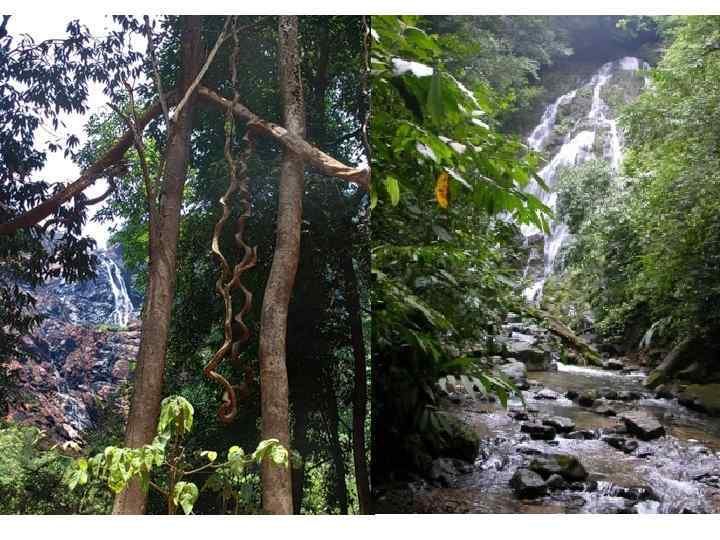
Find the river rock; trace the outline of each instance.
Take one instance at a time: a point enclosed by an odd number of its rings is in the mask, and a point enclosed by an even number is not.
[[[595,439],[596,435],[593,431],[587,430],[580,430],[574,431],[569,433],[565,435],[565,438],[572,439],[584,440],[588,440]]]
[[[637,441],[627,439],[618,435],[609,435],[602,438],[602,440],[611,446],[627,454],[633,453],[637,449],[639,445]]]
[[[516,358],[525,364],[528,371],[545,371],[550,368],[552,361],[550,352],[523,342],[510,342],[508,345],[508,354]]]
[[[530,463],[528,468],[537,473],[544,478],[549,478],[552,474],[557,474],[561,476],[566,480],[570,482],[585,480],[589,475],[577,457],[567,454],[546,454],[535,458]]]
[[[598,393],[601,397],[610,400],[614,400],[618,399],[618,392],[615,390],[610,388],[604,387],[599,390]]]
[[[575,427],[575,423],[570,419],[565,417],[559,416],[553,416],[542,420],[542,424],[548,426],[552,427],[559,433],[568,433],[572,431]]]
[[[534,394],[534,399],[551,400],[556,400],[561,396],[556,392],[546,388]]]
[[[524,422],[521,426],[521,431],[530,435],[531,439],[538,440],[551,440],[555,438],[556,432],[554,428],[535,422]]]
[[[617,411],[608,405],[604,404],[597,406],[593,411],[598,414],[605,416],[615,416],[617,415]]]
[[[616,358],[610,358],[605,362],[603,366],[605,369],[618,371],[623,369],[625,367],[623,362]]]
[[[536,498],[544,495],[547,491],[547,487],[542,477],[537,473],[527,469],[521,468],[516,470],[510,481],[510,485],[514,490],[517,496],[521,498]]]
[[[454,481],[455,477],[458,472],[452,459],[446,458],[438,458],[433,460],[428,475],[429,479],[434,481],[444,487],[449,487]]]
[[[656,389],[655,393],[655,397],[659,399],[673,399],[673,395],[668,385],[664,384],[660,384]]]
[[[573,390],[568,390],[565,395],[566,398],[572,400],[574,400],[578,398],[579,397],[579,393],[577,391]]]
[[[569,486],[568,482],[559,474],[553,474],[547,479],[546,483],[547,487],[552,490],[563,490],[568,488]]]
[[[665,434],[665,428],[658,422],[656,418],[642,411],[633,411],[621,414],[619,417],[625,424],[629,432],[635,435],[642,440],[650,440],[661,437]]]
[[[527,374],[527,370],[525,364],[518,361],[514,361],[503,365],[498,368],[501,373],[511,380],[516,384],[522,381],[525,381]]]
[[[695,384],[686,386],[679,397],[693,400],[693,402],[697,401],[705,412],[713,416],[720,416],[720,383],[714,383],[712,384]]]
[[[581,393],[578,398],[578,404],[587,407],[591,407],[595,402],[598,398],[598,394],[596,390],[588,390]]]

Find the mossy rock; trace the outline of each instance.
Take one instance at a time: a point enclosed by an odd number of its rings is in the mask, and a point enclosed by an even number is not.
[[[479,452],[480,436],[458,418],[452,416],[446,415],[442,423],[442,429],[425,437],[427,448],[432,457],[448,457],[460,459],[469,462],[474,462]]]
[[[656,369],[651,372],[645,379],[644,385],[649,388],[654,388],[666,382],[667,382],[667,376],[665,372],[661,370]]]
[[[686,386],[683,390],[682,396],[691,399],[697,400],[708,413],[713,416],[720,416],[720,383],[712,384],[695,384]]]

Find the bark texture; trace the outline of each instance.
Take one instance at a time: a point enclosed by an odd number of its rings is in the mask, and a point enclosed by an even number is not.
[[[159,208],[159,219],[150,225],[149,258],[149,278],[143,315],[142,331],[132,398],[126,430],[125,443],[127,447],[139,447],[150,443],[155,436],[161,400],[167,343],[176,283],[176,259],[183,191],[187,175],[190,139],[195,98],[191,97],[180,114],[169,129],[165,172],[162,184],[162,199]],[[187,89],[199,70],[202,62],[202,54],[200,30],[201,18],[196,16],[184,17],[182,40],[183,70],[180,88]],[[113,514],[144,514],[147,497],[136,480],[115,498]]]
[[[303,194],[304,190],[304,168],[302,156],[286,148],[281,166],[275,251],[263,301],[259,346],[261,389],[262,439],[276,438],[288,448],[290,442],[289,431],[288,380],[286,362],[286,350],[288,309],[299,260]],[[305,117],[301,79],[298,34],[298,16],[280,16],[279,21],[279,65],[280,87],[283,103],[283,115],[288,134],[302,141],[305,131]],[[263,510],[270,514],[289,514],[293,512],[291,481],[291,473],[289,469],[264,463],[262,468]]]
[[[371,508],[370,489],[366,455],[365,426],[367,410],[367,391],[366,352],[362,324],[362,314],[357,277],[353,264],[352,256],[347,255],[343,260],[343,272],[350,319],[351,337],[354,359],[353,419],[353,455],[356,485],[360,514],[370,514]]]
[[[285,128],[263,119],[239,103],[232,108],[236,117],[247,122],[256,132],[274,139],[284,146],[285,150],[300,156],[311,166],[323,174],[357,184],[365,190],[369,190],[370,170],[366,168],[349,167],[307,142],[302,135],[292,129],[285,116]],[[225,109],[232,106],[232,101],[201,85],[198,90],[200,98]]]

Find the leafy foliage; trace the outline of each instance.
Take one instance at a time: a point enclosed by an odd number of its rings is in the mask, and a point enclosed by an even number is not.
[[[450,428],[437,406],[436,385],[439,376],[473,370],[473,360],[456,354],[466,342],[481,342],[494,331],[512,302],[512,279],[517,223],[531,223],[545,229],[547,208],[536,198],[523,192],[531,178],[535,178],[538,159],[518,139],[500,134],[494,121],[496,96],[486,83],[466,86],[444,62],[453,55],[443,46],[452,35],[441,37],[422,30],[429,22],[421,17],[373,17],[372,73],[374,106],[372,140],[374,166],[372,274],[373,338],[375,416],[383,420],[375,423],[374,473],[381,481],[385,472],[421,466],[416,457],[424,452],[423,447],[438,449],[432,439],[458,436],[457,430]],[[487,377],[488,390],[508,391],[505,384]],[[396,454],[388,457],[386,448],[401,448]],[[497,213],[515,220],[494,218]]]
[[[276,466],[289,467],[291,453],[275,439],[263,440],[252,454],[247,454],[238,446],[233,446],[228,450],[226,461],[217,463],[217,453],[212,451],[199,451],[194,469],[190,459],[186,458],[182,440],[192,430],[194,410],[191,404],[179,395],[163,399],[157,435],[151,444],[138,448],[129,448],[109,446],[104,451],[89,458],[82,457],[74,461],[65,473],[65,481],[71,490],[84,485],[93,479],[102,480],[114,494],[120,493],[133,478],[139,478],[143,489],[147,491],[151,486],[166,498],[168,513],[173,515],[179,506],[185,514],[190,514],[199,496],[200,491],[195,483],[183,480],[187,476],[207,470],[213,472],[206,481],[204,490],[228,492],[239,501],[248,496],[244,492],[236,490],[236,486],[246,484],[250,466],[259,465],[267,459]],[[155,484],[152,479],[164,473],[166,477],[166,483]],[[239,503],[235,505],[236,511],[241,508]]]

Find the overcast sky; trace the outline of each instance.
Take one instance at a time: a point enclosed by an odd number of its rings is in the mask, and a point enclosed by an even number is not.
[[[110,16],[94,15],[69,15],[65,17],[50,16],[46,17],[26,13],[12,16],[8,24],[8,31],[15,36],[27,32],[36,42],[67,37],[66,26],[72,19],[78,19],[89,28],[93,35],[106,36],[108,28],[112,28],[114,24]],[[71,133],[75,134],[83,145],[85,140],[84,125],[90,114],[102,110],[108,101],[102,90],[102,85],[92,82],[89,87],[89,109],[86,115],[62,115],[61,119],[67,126],[54,131],[49,123],[39,130],[36,135],[36,143],[39,148],[45,148],[46,143],[58,135],[62,137]],[[80,169],[69,159],[64,158],[63,151],[48,153],[47,164],[43,170],[37,173],[37,177],[54,182],[72,182],[80,176]],[[105,248],[110,232],[110,224],[90,221],[85,228],[85,232],[97,240],[99,249]],[[89,198],[99,195],[105,191],[107,184],[103,178],[84,191]],[[101,204],[89,209],[90,217],[102,204]]]

